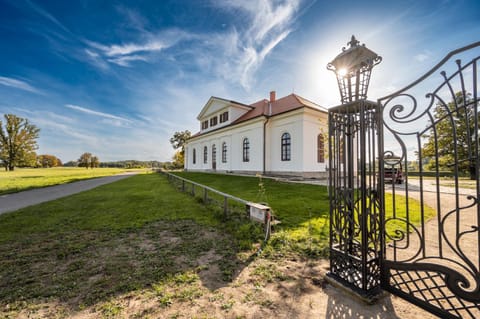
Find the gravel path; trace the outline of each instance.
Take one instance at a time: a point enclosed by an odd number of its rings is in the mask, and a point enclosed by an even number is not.
[[[102,185],[118,181],[122,179],[130,177],[136,174],[136,172],[129,172],[116,175],[85,180],[76,182],[29,190],[11,194],[0,195],[0,214],[16,210],[33,205],[64,197],[81,192],[95,188]]]

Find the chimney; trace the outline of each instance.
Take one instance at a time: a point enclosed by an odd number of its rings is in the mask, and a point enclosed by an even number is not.
[[[275,91],[271,91],[270,94],[270,102],[275,102],[276,98],[276,93]]]

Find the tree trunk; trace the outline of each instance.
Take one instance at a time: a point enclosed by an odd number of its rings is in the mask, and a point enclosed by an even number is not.
[[[14,171],[14,167],[15,168],[13,165],[9,165],[8,168],[9,171]]]

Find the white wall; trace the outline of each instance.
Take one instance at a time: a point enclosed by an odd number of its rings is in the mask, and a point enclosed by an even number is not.
[[[302,130],[303,122],[302,110],[291,112],[271,118],[269,124],[269,132],[268,137],[270,165],[266,170],[270,172],[298,172],[302,171],[303,165],[303,128]],[[290,134],[291,140],[291,161],[281,161],[281,137],[286,132]]]
[[[280,173],[301,175],[305,172],[325,172],[328,159],[326,154],[324,163],[317,163],[317,136],[321,131],[326,137],[328,133],[327,114],[314,111],[307,108],[303,108],[295,111],[275,116],[269,119],[266,125],[266,137],[267,138],[265,172],[275,174]],[[189,170],[212,170],[212,145],[216,144],[217,152],[216,169],[220,171],[257,172],[263,173],[263,128],[266,118],[260,117],[250,121],[208,133],[204,133],[200,136],[190,140],[186,147],[186,159],[185,168]],[[289,132],[291,139],[291,161],[281,161],[281,137],[284,132]],[[248,138],[250,143],[250,162],[243,162],[243,138]],[[222,142],[227,142],[227,163],[222,163]],[[203,149],[205,145],[208,149],[208,160],[206,164],[203,163]],[[193,148],[197,149],[196,164],[193,164]],[[325,140],[325,150],[328,150],[328,140]]]
[[[263,172],[263,118],[259,118],[244,124],[239,124],[232,128],[221,129],[210,133],[203,134],[202,136],[191,139],[188,143],[186,147],[187,156],[185,164],[185,168],[189,170],[212,170],[212,145],[215,144],[217,150],[216,155],[216,169],[223,171],[238,171]],[[250,162],[243,162],[243,138],[248,138],[250,143]],[[222,163],[222,143],[227,142],[227,163]],[[208,153],[207,164],[203,163],[203,149],[207,145]],[[196,149],[196,164],[193,164],[193,149]]]

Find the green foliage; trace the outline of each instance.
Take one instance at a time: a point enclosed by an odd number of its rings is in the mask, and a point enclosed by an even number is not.
[[[170,144],[171,142],[173,148],[176,150],[180,148],[183,155],[184,151],[184,147],[186,143],[187,140],[191,137],[191,133],[188,129],[184,131],[179,131],[175,132],[172,138],[170,138]]]
[[[453,171],[455,167],[454,164],[457,163],[459,172],[470,172],[471,159],[477,155],[473,154],[475,141],[472,140],[475,135],[474,119],[475,117],[475,110],[477,102],[473,101],[471,94],[463,92],[456,92],[454,100],[448,103],[439,102],[434,109],[434,117],[435,125],[431,127],[427,142],[422,146],[422,157],[430,159],[425,168],[428,170],[440,170]],[[438,157],[438,162],[434,159]]]
[[[21,165],[21,164],[28,165],[29,159],[33,158],[34,150],[38,148],[36,140],[39,136],[39,129],[34,125],[30,124],[28,120],[12,114],[4,114],[4,122],[0,120],[0,160],[5,168],[5,170],[13,171],[15,167]]]
[[[90,154],[92,153],[84,152],[80,157],[77,162],[79,167],[92,168],[92,169],[95,168],[99,167],[100,163],[100,162],[97,156]]]
[[[191,132],[188,130],[183,131],[175,132],[173,136],[170,140],[172,147],[176,150],[180,149],[181,150],[177,151],[173,157],[173,168],[183,168],[184,166],[184,161],[185,145],[187,141],[191,136]]]

